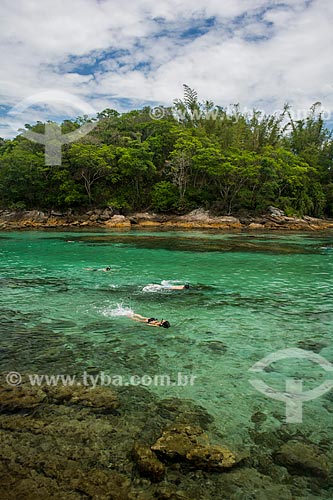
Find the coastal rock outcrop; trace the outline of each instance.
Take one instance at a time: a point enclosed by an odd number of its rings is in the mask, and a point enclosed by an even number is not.
[[[130,227],[131,225],[131,223],[129,219],[122,215],[115,215],[111,217],[111,219],[105,221],[105,226],[109,228],[115,228]]]
[[[283,211],[275,207],[268,207],[268,213],[260,216],[248,216],[237,217],[229,215],[217,216],[202,208],[198,208],[187,214],[183,215],[158,214],[147,212],[122,215],[111,207],[74,213],[71,209],[65,212],[48,211],[50,212],[42,212],[37,210],[23,211],[14,211],[4,210],[0,211],[0,230],[34,229],[49,228],[85,227],[124,228],[129,228],[133,226],[150,227],[160,227],[194,229],[246,230],[290,230],[309,231],[333,229],[333,220],[328,220],[305,216],[301,218],[286,216]]]

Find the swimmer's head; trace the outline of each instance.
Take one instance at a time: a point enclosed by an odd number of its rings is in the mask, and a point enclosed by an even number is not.
[[[111,267],[109,266],[105,268],[106,271],[110,271],[111,269]]]
[[[187,282],[184,286],[185,289],[189,289],[190,287],[190,286]]]
[[[161,327],[168,328],[171,326],[169,322],[166,320],[162,320],[160,324]]]

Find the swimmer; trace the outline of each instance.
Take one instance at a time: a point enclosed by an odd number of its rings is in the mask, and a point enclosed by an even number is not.
[[[112,270],[113,269],[109,266],[108,266],[104,268],[84,268],[85,270],[96,271],[94,272],[99,271],[107,272]]]
[[[152,284],[146,285],[143,289],[143,291],[151,291],[170,290],[180,290],[189,289],[191,286],[187,283],[183,285],[174,285],[167,283],[163,283],[162,281],[162,284]]]
[[[188,283],[184,284],[186,285],[175,285],[165,286],[165,288],[173,290],[180,290],[189,289],[189,287],[190,287]]]
[[[163,320],[163,318],[160,322],[158,319],[152,317],[150,318],[145,317],[139,314],[133,314],[129,316],[127,317],[129,317],[135,321],[142,322],[147,324],[150,326],[168,328],[171,326],[169,322],[167,320]]]

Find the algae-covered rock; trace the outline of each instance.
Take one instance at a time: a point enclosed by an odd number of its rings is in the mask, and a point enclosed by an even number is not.
[[[186,457],[190,462],[195,464],[195,466],[199,468],[208,470],[213,469],[224,469],[231,468],[236,462],[236,458],[234,454],[229,450],[227,448],[216,445],[200,446],[200,445],[192,448],[187,452]]]
[[[226,469],[232,467],[237,461],[235,454],[226,448],[218,445],[210,445],[208,438],[201,428],[192,426],[179,424],[163,432],[162,435],[151,448],[168,459],[186,461],[190,463],[195,467],[200,469],[211,470],[211,469],[220,470]]]
[[[115,471],[104,471],[96,469],[95,470],[91,470],[83,476],[71,481],[73,489],[80,491],[88,496],[88,498],[96,499],[127,500],[130,489],[131,480],[123,475]]]
[[[293,500],[294,498],[286,485],[274,483],[271,478],[265,475],[261,474],[253,468],[240,468],[242,469],[232,470],[227,474],[219,475],[219,486],[222,493],[223,491],[222,499],[233,500],[243,500],[247,499],[260,500]]]
[[[187,399],[171,398],[167,398],[159,401],[157,411],[162,415],[176,424],[184,424],[194,426],[198,426],[202,429],[207,429],[214,421],[213,417],[209,414],[205,408],[197,404],[194,404],[193,401]]]
[[[158,489],[155,494],[155,498],[158,500],[193,500],[193,497],[188,496],[185,491],[179,490],[178,490],[174,487],[167,486],[163,486]]]
[[[293,474],[317,476],[323,478],[327,478],[329,473],[329,463],[327,457],[321,453],[319,449],[315,445],[309,444],[294,440],[291,440],[284,444],[283,444],[276,454],[275,457],[276,462],[287,468],[289,472]]]
[[[163,477],[165,472],[165,468],[164,464],[160,461],[149,447],[139,443],[135,443],[133,449],[133,457],[136,464],[140,472],[148,477],[153,481],[160,481]]]
[[[203,430],[199,427],[189,426],[191,425],[178,424],[164,431],[162,435],[151,448],[152,450],[157,452],[170,459],[185,459],[188,452],[198,444],[198,437],[203,434]]]
[[[66,387],[60,386],[58,387],[46,387],[45,390],[50,398],[56,402],[63,404],[76,404],[98,409],[113,410],[119,407],[119,402],[116,394],[109,388],[98,387],[92,388],[82,387]]]
[[[46,396],[44,392],[39,388],[34,387],[14,386],[0,386],[0,412],[15,412],[23,410],[30,410],[35,408],[44,400]]]

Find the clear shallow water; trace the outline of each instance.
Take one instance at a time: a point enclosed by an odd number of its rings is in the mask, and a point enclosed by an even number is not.
[[[279,427],[285,420],[285,406],[283,402],[272,400],[257,392],[249,383],[251,366],[262,358],[281,349],[298,348],[314,351],[332,362],[333,298],[333,234],[230,234],[195,232],[132,232],[25,232],[0,234],[0,371],[13,371],[44,374],[105,374],[127,376],[168,374],[176,382],[178,372],[196,377],[193,386],[149,387],[163,398],[175,396],[189,398],[205,407],[215,418],[215,424],[227,443],[241,449],[250,442],[249,432],[256,424],[250,419],[257,411],[267,415],[261,427],[268,430]],[[284,391],[286,376],[303,380],[303,391],[315,388],[333,376],[309,360],[286,359],[274,363],[263,373],[255,376],[280,391]],[[289,424],[309,434],[314,442],[332,437],[333,390],[319,398],[303,404],[303,424]],[[153,328],[133,321],[124,315],[124,310],[170,320],[171,329]],[[160,283],[164,280],[190,282],[190,291],[142,290],[147,284]],[[108,265],[112,267],[111,272],[92,271]]]

